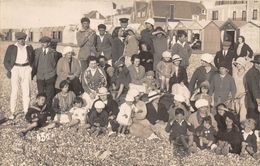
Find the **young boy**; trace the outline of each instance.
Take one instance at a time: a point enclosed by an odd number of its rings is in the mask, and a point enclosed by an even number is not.
[[[193,142],[193,137],[191,131],[192,133],[193,129],[192,125],[188,123],[185,119],[185,118],[184,110],[180,108],[177,108],[175,112],[175,120],[171,121],[169,121],[166,127],[166,132],[170,132],[170,137],[169,137],[171,144],[173,140],[174,145],[175,144],[184,146],[185,150],[186,150],[189,152],[193,152],[194,149],[193,148],[195,144]]]
[[[254,131],[256,123],[253,119],[246,119],[243,124],[244,131],[243,129],[242,131],[243,139],[241,153],[243,156],[247,152],[252,156],[255,158],[256,157],[257,149],[257,139],[255,133],[254,135]]]
[[[109,115],[107,111],[105,109],[105,103],[99,100],[100,101],[95,102],[94,107],[89,113],[89,122],[90,126],[89,133],[91,135],[100,136],[98,135],[104,134],[106,133],[106,129],[108,125],[108,119]]]
[[[210,116],[206,116],[208,117],[205,117],[203,122],[201,126],[199,126],[196,130],[196,132],[199,138],[199,144],[201,149],[209,148],[213,147],[212,148],[215,146],[212,146],[214,142],[215,138],[214,136],[216,133],[216,131],[212,125],[212,120]]]
[[[32,130],[38,128],[45,126],[47,119],[46,101],[46,97],[47,98],[45,93],[39,93],[36,97],[36,104],[32,106],[29,107],[28,111],[25,116],[26,121],[30,123],[28,127],[20,132],[21,136],[25,136],[27,133],[27,132]]]
[[[70,110],[69,112],[70,116],[69,115],[70,121],[70,125],[72,126],[77,124],[81,124],[82,125],[86,124],[86,121],[88,109],[87,109],[83,107],[82,108],[83,103],[83,99],[81,97],[77,97],[74,99],[73,106]]]

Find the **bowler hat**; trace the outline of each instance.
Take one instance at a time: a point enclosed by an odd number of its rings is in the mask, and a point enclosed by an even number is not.
[[[130,19],[126,18],[121,18],[118,20],[122,23],[128,23],[128,20]]]
[[[260,64],[260,54],[256,54],[258,55],[255,55],[253,60],[251,62],[255,63]]]
[[[16,31],[15,36],[17,40],[22,39],[26,39],[27,35],[23,32],[17,32]]]
[[[47,36],[43,36],[39,41],[42,43],[47,43],[51,42],[51,38]]]
[[[227,69],[228,69],[228,66],[226,62],[222,61],[221,63],[220,61],[218,68],[223,67]]]

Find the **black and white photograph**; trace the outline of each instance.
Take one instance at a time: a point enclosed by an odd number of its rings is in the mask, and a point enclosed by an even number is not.
[[[260,165],[260,0],[0,0],[0,153],[0,166],[139,166],[253,166]]]

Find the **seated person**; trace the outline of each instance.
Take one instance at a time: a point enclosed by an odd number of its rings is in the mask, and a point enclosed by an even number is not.
[[[46,125],[47,117],[46,100],[46,94],[44,93],[39,93],[36,97],[36,104],[34,105],[29,107],[28,111],[25,116],[26,121],[30,124],[25,128],[27,129],[22,130],[20,134],[22,135],[20,136],[25,136],[27,132],[32,130],[38,128],[42,127]]]
[[[107,111],[105,110],[105,106],[104,102],[100,101],[95,102],[94,107],[95,108],[91,109],[88,115],[89,117],[88,124],[89,122],[89,134],[92,135],[98,136],[100,135],[104,135],[106,133],[106,129],[108,125],[108,119],[109,115]]]
[[[193,128],[191,124],[186,121],[184,117],[185,117],[184,110],[180,108],[177,108],[175,112],[175,120],[173,120],[169,121],[165,129],[168,132],[170,132],[170,136],[169,138],[170,142],[175,144],[184,146],[185,150],[190,151],[194,150],[195,145],[193,143],[193,135],[192,137]]]
[[[86,124],[88,109],[87,109],[83,107],[82,108],[83,103],[83,99],[80,97],[76,97],[73,102],[73,107],[70,109],[69,114],[70,112],[71,125],[79,124],[83,125]]]

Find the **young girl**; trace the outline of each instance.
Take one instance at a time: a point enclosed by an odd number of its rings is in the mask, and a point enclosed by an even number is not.
[[[132,122],[132,118],[133,114],[136,109],[133,103],[134,101],[134,97],[130,95],[127,95],[125,99],[125,103],[124,103],[120,106],[118,115],[117,116],[116,120],[119,124],[118,133],[121,134],[125,134],[125,132],[128,128],[128,126],[130,126]]]
[[[256,123],[253,119],[247,119],[243,122],[243,126],[244,130],[242,130],[243,139],[242,146],[241,154],[244,155],[246,154],[244,153],[248,153],[255,158],[256,157],[257,149],[257,139],[255,133],[254,135],[254,131]]]
[[[212,120],[210,116],[208,116],[204,118],[202,125],[197,128],[195,132],[196,132],[196,133],[199,138],[199,144],[201,149],[210,148],[210,149],[214,148],[213,144],[215,140],[214,134],[215,136],[216,132],[216,131],[212,125]]]
[[[71,121],[71,125],[79,124],[83,125],[86,124],[87,113],[88,111],[87,109],[82,107],[83,103],[83,99],[80,97],[76,97],[73,102],[73,106],[70,110],[69,112],[71,117],[70,116]]]
[[[150,91],[158,90],[159,85],[158,81],[154,78],[154,71],[150,71],[146,72],[146,75],[143,81],[144,86],[145,86],[146,91],[147,95]]]
[[[168,92],[170,88],[169,84],[169,80],[172,76],[174,73],[174,69],[175,71],[173,64],[171,60],[171,53],[168,51],[164,51],[162,55],[163,59],[157,64],[157,71],[159,78],[161,82],[161,91],[166,92]],[[165,89],[166,86],[166,91]]]
[[[54,97],[52,106],[53,108],[53,110],[56,114],[54,120],[59,123],[68,123],[69,121],[68,113],[71,108],[72,108],[73,104],[73,102],[76,96],[75,96],[74,92],[70,91],[69,90],[69,83],[67,80],[63,80],[60,84],[60,86],[61,92],[60,92]]]
[[[141,50],[139,54],[141,58],[141,63],[140,63],[143,67],[144,65],[145,71],[145,72],[152,71],[153,71],[153,56],[151,52],[149,52],[149,48],[147,48],[147,44],[143,42],[141,43],[140,44],[140,50]]]

